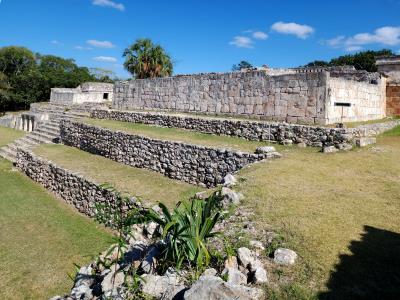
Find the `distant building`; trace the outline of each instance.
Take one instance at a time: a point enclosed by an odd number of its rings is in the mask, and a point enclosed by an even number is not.
[[[86,82],[76,88],[52,88],[51,90],[50,103],[73,104],[78,104],[88,102],[93,102],[95,103],[113,100],[113,90],[114,84],[108,83]]]

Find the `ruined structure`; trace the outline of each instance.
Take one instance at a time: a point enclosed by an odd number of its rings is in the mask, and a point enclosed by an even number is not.
[[[378,71],[387,76],[387,80],[386,95],[387,95],[386,102],[386,112],[388,116],[400,116],[400,55],[395,56],[383,57],[377,58],[377,63]]]
[[[224,114],[234,116],[256,117],[264,119],[294,123],[323,124],[332,124],[338,122],[362,121],[385,118],[386,114],[385,103],[385,95],[386,79],[376,73],[370,73],[346,67],[326,70],[318,68],[302,69],[272,69],[243,72],[198,74],[163,78],[134,80],[126,82],[117,82],[114,89],[114,95],[113,108],[118,109],[132,110],[137,109],[155,109],[214,114]]]
[[[106,101],[113,101],[113,89],[114,85],[109,83],[88,82],[84,83],[76,88],[52,88],[51,91],[50,102],[52,103],[75,104],[79,104],[87,102],[96,102],[98,103]]]

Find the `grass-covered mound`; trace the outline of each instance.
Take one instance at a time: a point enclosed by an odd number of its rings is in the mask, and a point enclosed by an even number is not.
[[[261,162],[243,170],[238,174],[245,180],[240,185],[240,190],[245,196],[245,204],[254,209],[259,228],[282,233],[287,247],[296,250],[300,257],[299,263],[295,269],[278,269],[270,273],[284,286],[283,291],[278,297],[293,298],[317,293],[318,290],[327,290],[332,299],[355,299],[358,292],[374,295],[379,289],[383,295],[392,288],[395,279],[394,270],[400,267],[400,260],[395,253],[400,251],[400,126],[378,138],[378,143],[366,148],[332,154],[318,153],[316,149],[302,149],[294,148],[285,152],[281,160]],[[294,283],[285,286],[284,279],[292,278]]]

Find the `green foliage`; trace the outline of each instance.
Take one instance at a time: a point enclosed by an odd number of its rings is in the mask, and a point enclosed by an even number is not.
[[[232,71],[239,71],[243,69],[252,69],[253,67],[254,66],[247,61],[243,60],[238,64],[234,64],[232,67]]]
[[[99,78],[91,74],[88,68],[77,66],[74,60],[70,59],[66,59],[51,55],[47,55],[35,54],[27,48],[21,47],[12,46],[0,48],[0,111],[27,109],[30,103],[36,102],[47,101],[50,96],[50,89],[54,87],[60,87],[69,88],[76,87],[82,83],[89,81],[105,81],[110,82],[112,79],[103,77]],[[4,88],[4,81],[6,82],[8,88]]]
[[[214,227],[223,217],[217,208],[220,200],[218,195],[215,193],[206,200],[193,199],[191,202],[180,202],[175,209],[171,213],[162,203],[158,204],[162,211],[162,217],[152,210],[148,211],[146,217],[160,225],[166,242],[165,248],[162,253],[165,269],[172,265],[181,268],[184,261],[198,270],[203,270],[210,262],[211,256],[207,244],[208,239],[217,235],[217,233],[213,232]]]
[[[32,51],[28,49],[23,47],[10,46],[6,47],[0,48],[0,71],[10,78],[16,75],[18,75],[35,67],[35,56]]]
[[[170,57],[160,45],[155,44],[149,39],[139,39],[123,52],[123,57],[125,57],[124,67],[137,79],[161,77],[171,76],[173,72],[173,64]]]
[[[374,51],[370,50],[366,51],[362,51],[358,53],[350,55],[346,55],[331,59],[329,62],[325,61],[315,61],[310,63],[306,65],[306,67],[321,66],[342,66],[346,65],[353,66],[358,70],[365,70],[371,72],[376,72],[377,70],[376,61],[376,57],[383,56],[387,56],[394,55],[393,51],[387,49],[383,49],[379,51]]]
[[[265,252],[266,256],[268,257],[272,257],[275,251],[276,250],[282,246],[284,240],[282,236],[281,235],[277,235],[277,236],[273,238],[270,244],[266,247]]]

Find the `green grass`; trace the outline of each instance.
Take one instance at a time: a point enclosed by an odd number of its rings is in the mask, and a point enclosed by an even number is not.
[[[374,245],[365,244],[366,226],[377,228],[379,232],[393,232],[385,236],[400,236],[400,126],[378,138],[377,145],[348,152],[329,154],[318,153],[316,149],[303,149],[293,148],[284,152],[283,158],[256,164],[239,172],[239,176],[244,177],[244,182],[240,184],[239,189],[245,196],[245,205],[254,209],[258,224],[262,229],[273,230],[282,234],[286,241],[285,246],[292,248],[299,253],[300,258],[298,264],[292,268],[280,268],[277,273],[284,272],[283,278],[289,278],[307,290],[316,292],[327,290],[331,285],[331,279],[340,274],[341,279],[356,290],[361,283],[361,290],[368,292],[370,286],[375,284],[379,279],[393,280],[392,272],[399,260],[395,252],[400,251],[399,244],[395,239],[387,241],[375,241]],[[362,244],[363,256],[353,252],[349,246]],[[280,283],[283,287],[278,294],[284,294],[287,280],[282,279]],[[386,244],[392,245],[376,251],[378,246]],[[382,261],[386,263],[375,268],[375,264]],[[345,265],[349,261],[353,261],[353,265]]]
[[[23,137],[25,134],[25,132],[9,128],[0,126],[0,147],[4,146],[8,144],[16,139]]]
[[[97,155],[91,154],[76,148],[60,145],[43,144],[35,148],[34,152],[41,156],[46,158],[63,167],[83,175],[87,178],[101,184],[106,182],[110,183],[118,190],[134,196],[137,196],[154,203],[158,202],[162,202],[170,207],[174,206],[179,200],[187,199],[203,189],[197,186],[168,178],[159,173],[147,170],[124,165]]]
[[[185,143],[189,143],[206,146],[229,149],[233,149],[248,152],[254,152],[257,147],[264,146],[269,144],[265,142],[249,141],[239,138],[226,136],[219,136],[210,134],[206,134],[188,130],[175,128],[170,128],[148,125],[128,122],[124,122],[109,120],[89,119],[85,119],[84,122],[93,125],[114,130],[118,130],[133,134],[136,134],[146,136],[150,138],[176,141],[180,141]]]
[[[111,234],[91,220],[79,214],[65,203],[51,195],[41,187],[19,172],[12,169],[12,164],[0,158],[0,289],[0,299],[46,299],[57,294],[67,293],[73,284],[67,275],[74,271],[74,263],[81,264],[88,263],[92,257],[105,249],[111,242]]]
[[[400,117],[390,117],[382,119],[374,120],[365,121],[353,122],[345,122],[346,127],[351,128],[358,127],[356,126],[364,125],[380,123],[389,122],[394,120],[398,120]]]

